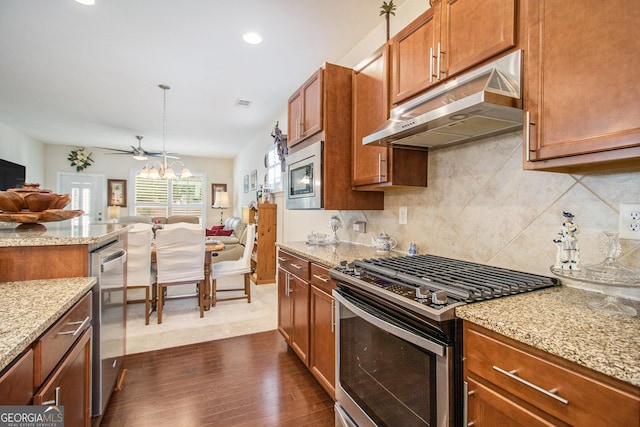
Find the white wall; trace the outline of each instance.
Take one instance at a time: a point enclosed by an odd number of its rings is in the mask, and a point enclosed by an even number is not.
[[[180,156],[180,160],[193,172],[206,173],[207,178],[205,207],[206,205],[206,226],[210,227],[220,222],[220,210],[211,208],[212,202],[211,183],[226,183],[230,194],[235,193],[233,174],[233,160],[213,158]],[[127,195],[133,194],[132,183],[132,171],[143,167],[145,162],[138,161],[127,155],[119,155],[107,154],[107,151],[89,147],[85,148],[92,153],[93,164],[85,170],[87,173],[104,174],[107,179],[127,179]],[[44,188],[56,189],[58,172],[75,172],[75,168],[71,166],[67,158],[71,150],[81,147],[71,146],[44,144],[44,152],[46,158]],[[240,214],[232,208],[224,211],[224,218]],[[128,203],[128,207],[133,210],[132,203]],[[122,216],[128,214],[121,211]]]
[[[0,158],[18,164],[24,165],[26,170],[26,182],[43,184],[44,180],[44,144],[12,128],[0,123]]]

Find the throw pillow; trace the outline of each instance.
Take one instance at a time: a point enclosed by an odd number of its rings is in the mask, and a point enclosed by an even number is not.
[[[233,230],[218,230],[216,236],[230,236],[233,232]]]

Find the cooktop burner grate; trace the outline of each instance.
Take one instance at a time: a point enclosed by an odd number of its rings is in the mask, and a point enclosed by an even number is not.
[[[364,272],[391,280],[396,280],[415,286],[423,286],[443,290],[451,297],[467,302],[493,298],[557,285],[557,280],[549,277],[464,261],[424,254],[414,256],[368,259],[353,262],[356,267],[361,268]]]

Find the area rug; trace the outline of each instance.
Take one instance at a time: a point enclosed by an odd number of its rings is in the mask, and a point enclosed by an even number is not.
[[[166,301],[163,311],[163,324],[157,325],[157,312],[151,314],[149,326],[144,323],[144,304],[129,304],[127,308],[126,353],[131,354],[243,335],[277,329],[277,287],[276,283],[256,285],[251,282],[251,304],[245,300],[222,301],[205,313],[203,318],[199,318],[199,311],[196,298],[179,299]],[[243,276],[218,279],[218,289],[243,287]],[[195,291],[194,284],[169,288],[169,295],[183,294]],[[234,292],[223,292],[223,297],[232,296]]]

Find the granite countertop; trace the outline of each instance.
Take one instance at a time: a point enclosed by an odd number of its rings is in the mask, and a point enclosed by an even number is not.
[[[565,286],[564,286],[483,302],[475,303],[456,308],[456,316],[518,341],[636,386],[640,386],[640,316],[607,315],[588,307],[589,302],[603,299],[605,295]],[[635,305],[640,313],[640,302],[625,300],[626,304]]]
[[[92,288],[97,279],[93,277],[37,280],[17,282],[0,282],[0,372],[8,365],[51,326],[88,291]]]
[[[42,224],[30,229],[19,229],[17,224],[0,223],[0,247],[31,246],[70,245],[85,244],[89,245],[101,243],[117,236],[133,227],[129,224],[83,224],[73,220],[54,222]]]
[[[636,386],[640,386],[640,315],[634,317],[604,314],[589,308],[589,302],[603,299],[604,295],[563,285],[554,288],[482,302],[475,303],[455,308],[457,316],[518,341]],[[279,247],[331,268],[344,260],[349,262],[358,259],[383,257],[369,246],[344,242],[335,245],[323,246],[308,245],[305,241],[276,243]],[[625,300],[625,304],[633,304],[640,313],[640,302]],[[405,256],[403,252],[391,252],[389,256]]]
[[[375,248],[365,245],[347,242],[340,242],[335,245],[310,245],[303,241],[295,241],[291,242],[276,242],[277,246],[289,251],[294,254],[298,254],[327,267],[332,268],[339,265],[340,261],[344,261],[351,262],[357,259],[376,258],[395,256],[403,256],[407,253],[399,252],[392,252],[388,255],[377,253]]]

